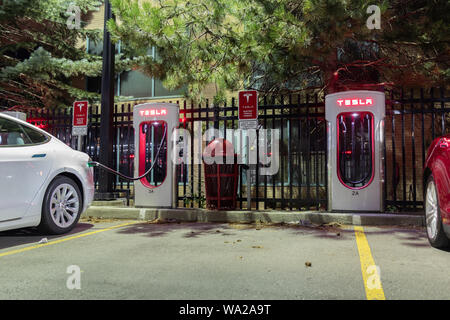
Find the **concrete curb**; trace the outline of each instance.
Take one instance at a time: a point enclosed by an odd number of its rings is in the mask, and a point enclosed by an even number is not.
[[[123,207],[126,206],[126,199],[118,199],[114,200],[110,200],[102,201],[94,200],[91,205],[92,207],[103,206]]]
[[[289,211],[210,211],[203,209],[168,209],[138,208],[107,206],[91,206],[81,217],[88,217],[112,219],[128,219],[148,221],[153,220],[158,218],[162,220],[172,220],[182,222],[203,222],[226,223],[311,223],[315,224],[334,223],[349,225],[376,226],[377,225],[397,225],[424,226],[424,220],[422,215],[378,213],[335,213],[312,211],[293,212]]]

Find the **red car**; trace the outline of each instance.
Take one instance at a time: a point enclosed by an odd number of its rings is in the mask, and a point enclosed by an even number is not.
[[[434,247],[439,248],[450,247],[450,134],[446,135],[435,139],[429,147],[425,164],[424,177],[424,204],[427,234],[430,244]]]

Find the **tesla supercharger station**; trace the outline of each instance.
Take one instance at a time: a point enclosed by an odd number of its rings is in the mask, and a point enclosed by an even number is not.
[[[328,144],[328,200],[330,211],[365,211],[378,212],[384,210],[383,188],[384,178],[384,151],[383,147],[384,139],[385,97],[384,92],[359,90],[335,93],[325,96],[325,115],[327,122]]]
[[[179,125],[179,105],[170,103],[145,103],[147,104],[135,105],[133,113],[133,122],[135,133],[135,144],[134,173],[136,177],[143,175],[153,166],[153,169],[144,177],[134,183],[135,201],[135,207],[151,207],[168,208],[173,207],[175,167],[171,160],[172,148],[171,137],[175,128]]]

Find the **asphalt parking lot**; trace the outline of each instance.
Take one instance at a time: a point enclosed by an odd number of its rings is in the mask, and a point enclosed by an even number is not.
[[[359,227],[335,225],[310,226],[194,223],[152,223],[133,221],[84,219],[69,235],[46,237],[31,229],[0,232],[0,299],[221,299],[359,299],[450,299],[450,252],[435,249],[429,246],[424,229],[416,227]]]

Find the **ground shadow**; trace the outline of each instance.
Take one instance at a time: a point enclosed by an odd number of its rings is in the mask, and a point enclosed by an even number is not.
[[[369,237],[372,235],[392,235],[403,245],[413,247],[428,247],[429,245],[425,229],[423,227],[411,226],[371,226],[369,227],[364,227],[364,233]],[[321,238],[333,238],[337,240],[340,240],[354,236],[354,229],[351,225],[344,228],[337,227],[329,228],[325,226],[313,226],[308,228],[311,230],[324,231],[322,232],[313,232],[314,236]]]
[[[41,233],[35,228],[26,228],[6,231],[0,232],[0,250],[14,247],[29,244],[38,244],[43,238],[47,238],[48,241],[76,234],[81,233],[93,227],[93,224],[88,223],[80,222],[68,233],[60,235],[49,235]]]
[[[122,234],[141,234],[150,237],[162,237],[172,232],[185,230],[186,231],[183,235],[184,238],[197,238],[204,235],[219,234],[223,236],[231,236],[236,234],[233,229],[226,224],[206,223],[178,223],[174,222],[164,223],[154,223],[150,222],[146,223],[145,222],[121,228],[118,232]]]
[[[274,223],[269,224],[247,223],[217,223],[185,222],[181,223],[177,222],[167,222],[161,223],[145,222],[121,228],[118,232],[122,234],[141,234],[150,237],[160,237],[165,236],[172,232],[181,231],[185,231],[181,236],[185,238],[196,238],[207,235],[216,234],[224,236],[237,236],[240,230],[258,230],[270,228],[280,228],[284,230],[288,230],[298,235],[313,235],[324,238],[335,238],[337,239],[350,238],[345,235],[355,232],[352,229],[348,230],[333,226],[311,225],[306,226],[298,224]]]
[[[355,230],[352,226],[344,226],[337,224],[320,224],[286,223],[258,224],[256,223],[212,223],[190,222],[166,222],[162,223],[145,222],[121,228],[118,232],[122,234],[140,234],[150,237],[162,237],[167,235],[172,232],[183,231],[182,237],[187,238],[197,238],[208,235],[217,234],[224,236],[239,236],[239,230],[257,230],[269,228],[279,228],[300,236],[311,236],[325,239],[333,239],[337,241],[354,241]],[[392,235],[398,240],[401,245],[412,247],[430,247],[427,238],[426,232],[423,227],[413,226],[373,226],[369,227],[364,227],[364,232],[367,236],[388,234]],[[450,252],[450,248],[440,250]]]

